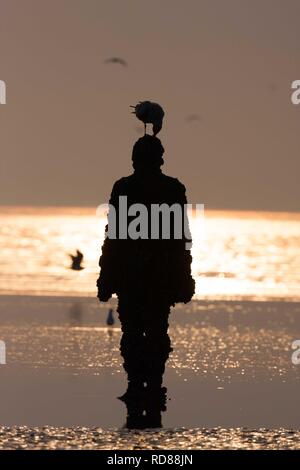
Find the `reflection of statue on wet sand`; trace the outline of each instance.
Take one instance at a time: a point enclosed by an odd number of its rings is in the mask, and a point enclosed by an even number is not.
[[[82,318],[83,314],[82,307],[81,303],[77,302],[73,304],[72,304],[69,310],[70,326],[80,326],[82,323]]]
[[[126,394],[119,399],[126,404],[127,412],[126,427],[129,429],[135,429],[158,428],[162,427],[161,413],[166,410],[166,395],[167,389],[163,386],[160,390],[153,394],[147,393],[146,391],[138,393],[134,396]]]
[[[76,250],[76,255],[69,255],[72,260],[71,269],[74,270],[81,270],[85,268],[81,265],[81,264],[83,260],[83,254],[78,250]]]
[[[172,350],[168,333],[168,319],[171,306],[178,302],[190,302],[194,292],[194,281],[191,276],[191,258],[190,251],[186,249],[187,238],[183,234],[180,240],[174,237],[174,221],[171,221],[170,239],[162,239],[161,232],[158,239],[105,238],[100,261],[101,272],[97,282],[99,301],[108,301],[114,292],[118,297],[118,312],[123,334],[120,347],[124,362],[124,368],[128,376],[128,389],[121,399],[126,403],[128,414],[127,427],[155,427],[161,424],[160,414],[165,408],[166,390],[162,385],[165,364]],[[157,137],[146,134],[135,143],[132,156],[134,173],[116,182],[112,191],[110,202],[116,209],[118,221],[120,209],[118,196],[127,196],[127,206],[137,203],[145,204],[150,214],[151,204],[186,205],[185,187],[176,179],[164,175],[160,168],[163,164],[163,157],[164,150],[160,141]],[[151,234],[151,220],[149,219],[149,234]],[[132,218],[128,217],[128,225]]]

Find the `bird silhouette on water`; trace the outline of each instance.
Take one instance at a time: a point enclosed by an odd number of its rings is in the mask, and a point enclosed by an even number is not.
[[[72,261],[71,268],[73,270],[80,270],[84,269],[84,268],[81,264],[83,260],[83,255],[78,249],[76,252],[76,255],[72,255],[72,254],[69,255]]]
[[[113,326],[115,322],[113,314],[113,309],[110,308],[108,312],[108,314],[106,322],[108,326]]]

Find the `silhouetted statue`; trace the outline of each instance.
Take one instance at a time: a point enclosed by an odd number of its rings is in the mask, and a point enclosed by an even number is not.
[[[170,238],[164,240],[160,226],[159,239],[126,238],[118,236],[114,239],[106,235],[99,263],[101,270],[97,283],[99,300],[106,302],[115,292],[118,297],[118,312],[123,334],[120,347],[124,362],[124,368],[128,375],[128,390],[122,398],[128,409],[128,413],[132,416],[132,408],[145,405],[150,406],[145,396],[150,396],[155,407],[153,420],[158,424],[161,409],[164,408],[166,389],[162,388],[162,380],[166,362],[172,350],[168,333],[168,319],[171,306],[178,302],[188,303],[193,296],[195,283],[191,275],[191,255],[185,244],[191,239],[183,234],[179,240],[174,237],[174,221],[171,216]],[[151,235],[151,204],[164,204],[170,205],[177,203],[182,209],[186,202],[185,187],[177,179],[164,175],[160,168],[164,163],[163,158],[164,148],[158,138],[146,134],[134,144],[132,156],[134,173],[117,181],[113,187],[109,203],[116,209],[117,235],[119,228],[118,220],[121,210],[119,196],[127,196],[128,209],[132,204],[140,203],[148,208],[149,232]],[[128,216],[127,228],[134,218]],[[182,215],[182,228],[187,217]],[[107,225],[105,234],[109,233]]]
[[[81,270],[85,268],[82,266],[81,265],[83,258],[83,254],[78,250],[76,250],[76,255],[68,255],[70,256],[72,260],[71,269],[76,270]]]

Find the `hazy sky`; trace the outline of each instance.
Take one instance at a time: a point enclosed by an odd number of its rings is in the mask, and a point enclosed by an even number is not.
[[[138,135],[136,128],[139,124],[128,106],[144,99],[157,100],[164,108],[166,113],[163,131],[159,135],[166,149],[164,171],[186,183],[190,202],[204,203],[209,208],[300,210],[300,131],[300,106],[292,106],[290,99],[292,81],[300,78],[300,0],[63,0],[0,0],[0,78],[7,84],[7,105],[0,105],[1,158],[0,163],[0,204],[35,205],[96,205],[107,201],[113,181],[131,172],[131,148]],[[103,63],[109,56],[121,56],[128,61],[129,67]],[[186,116],[197,113],[201,116],[201,121],[186,123]]]

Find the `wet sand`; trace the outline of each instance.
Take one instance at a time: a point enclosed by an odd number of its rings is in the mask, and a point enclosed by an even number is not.
[[[120,327],[118,321],[114,327],[108,328],[105,323],[108,305],[100,305],[94,298],[62,297],[25,297],[1,296],[0,301],[0,340],[6,341],[7,365],[0,365],[0,448],[101,448],[105,449],[158,448],[299,448],[300,420],[297,411],[300,386],[300,367],[291,363],[291,341],[300,338],[300,304],[291,302],[211,301],[203,302],[195,301],[186,306],[180,306],[173,310],[170,320],[170,334],[174,350],[167,364],[164,382],[168,390],[167,410],[162,414],[163,430],[129,431],[123,428],[126,418],[126,406],[116,398],[126,390],[126,379],[119,354]]]

